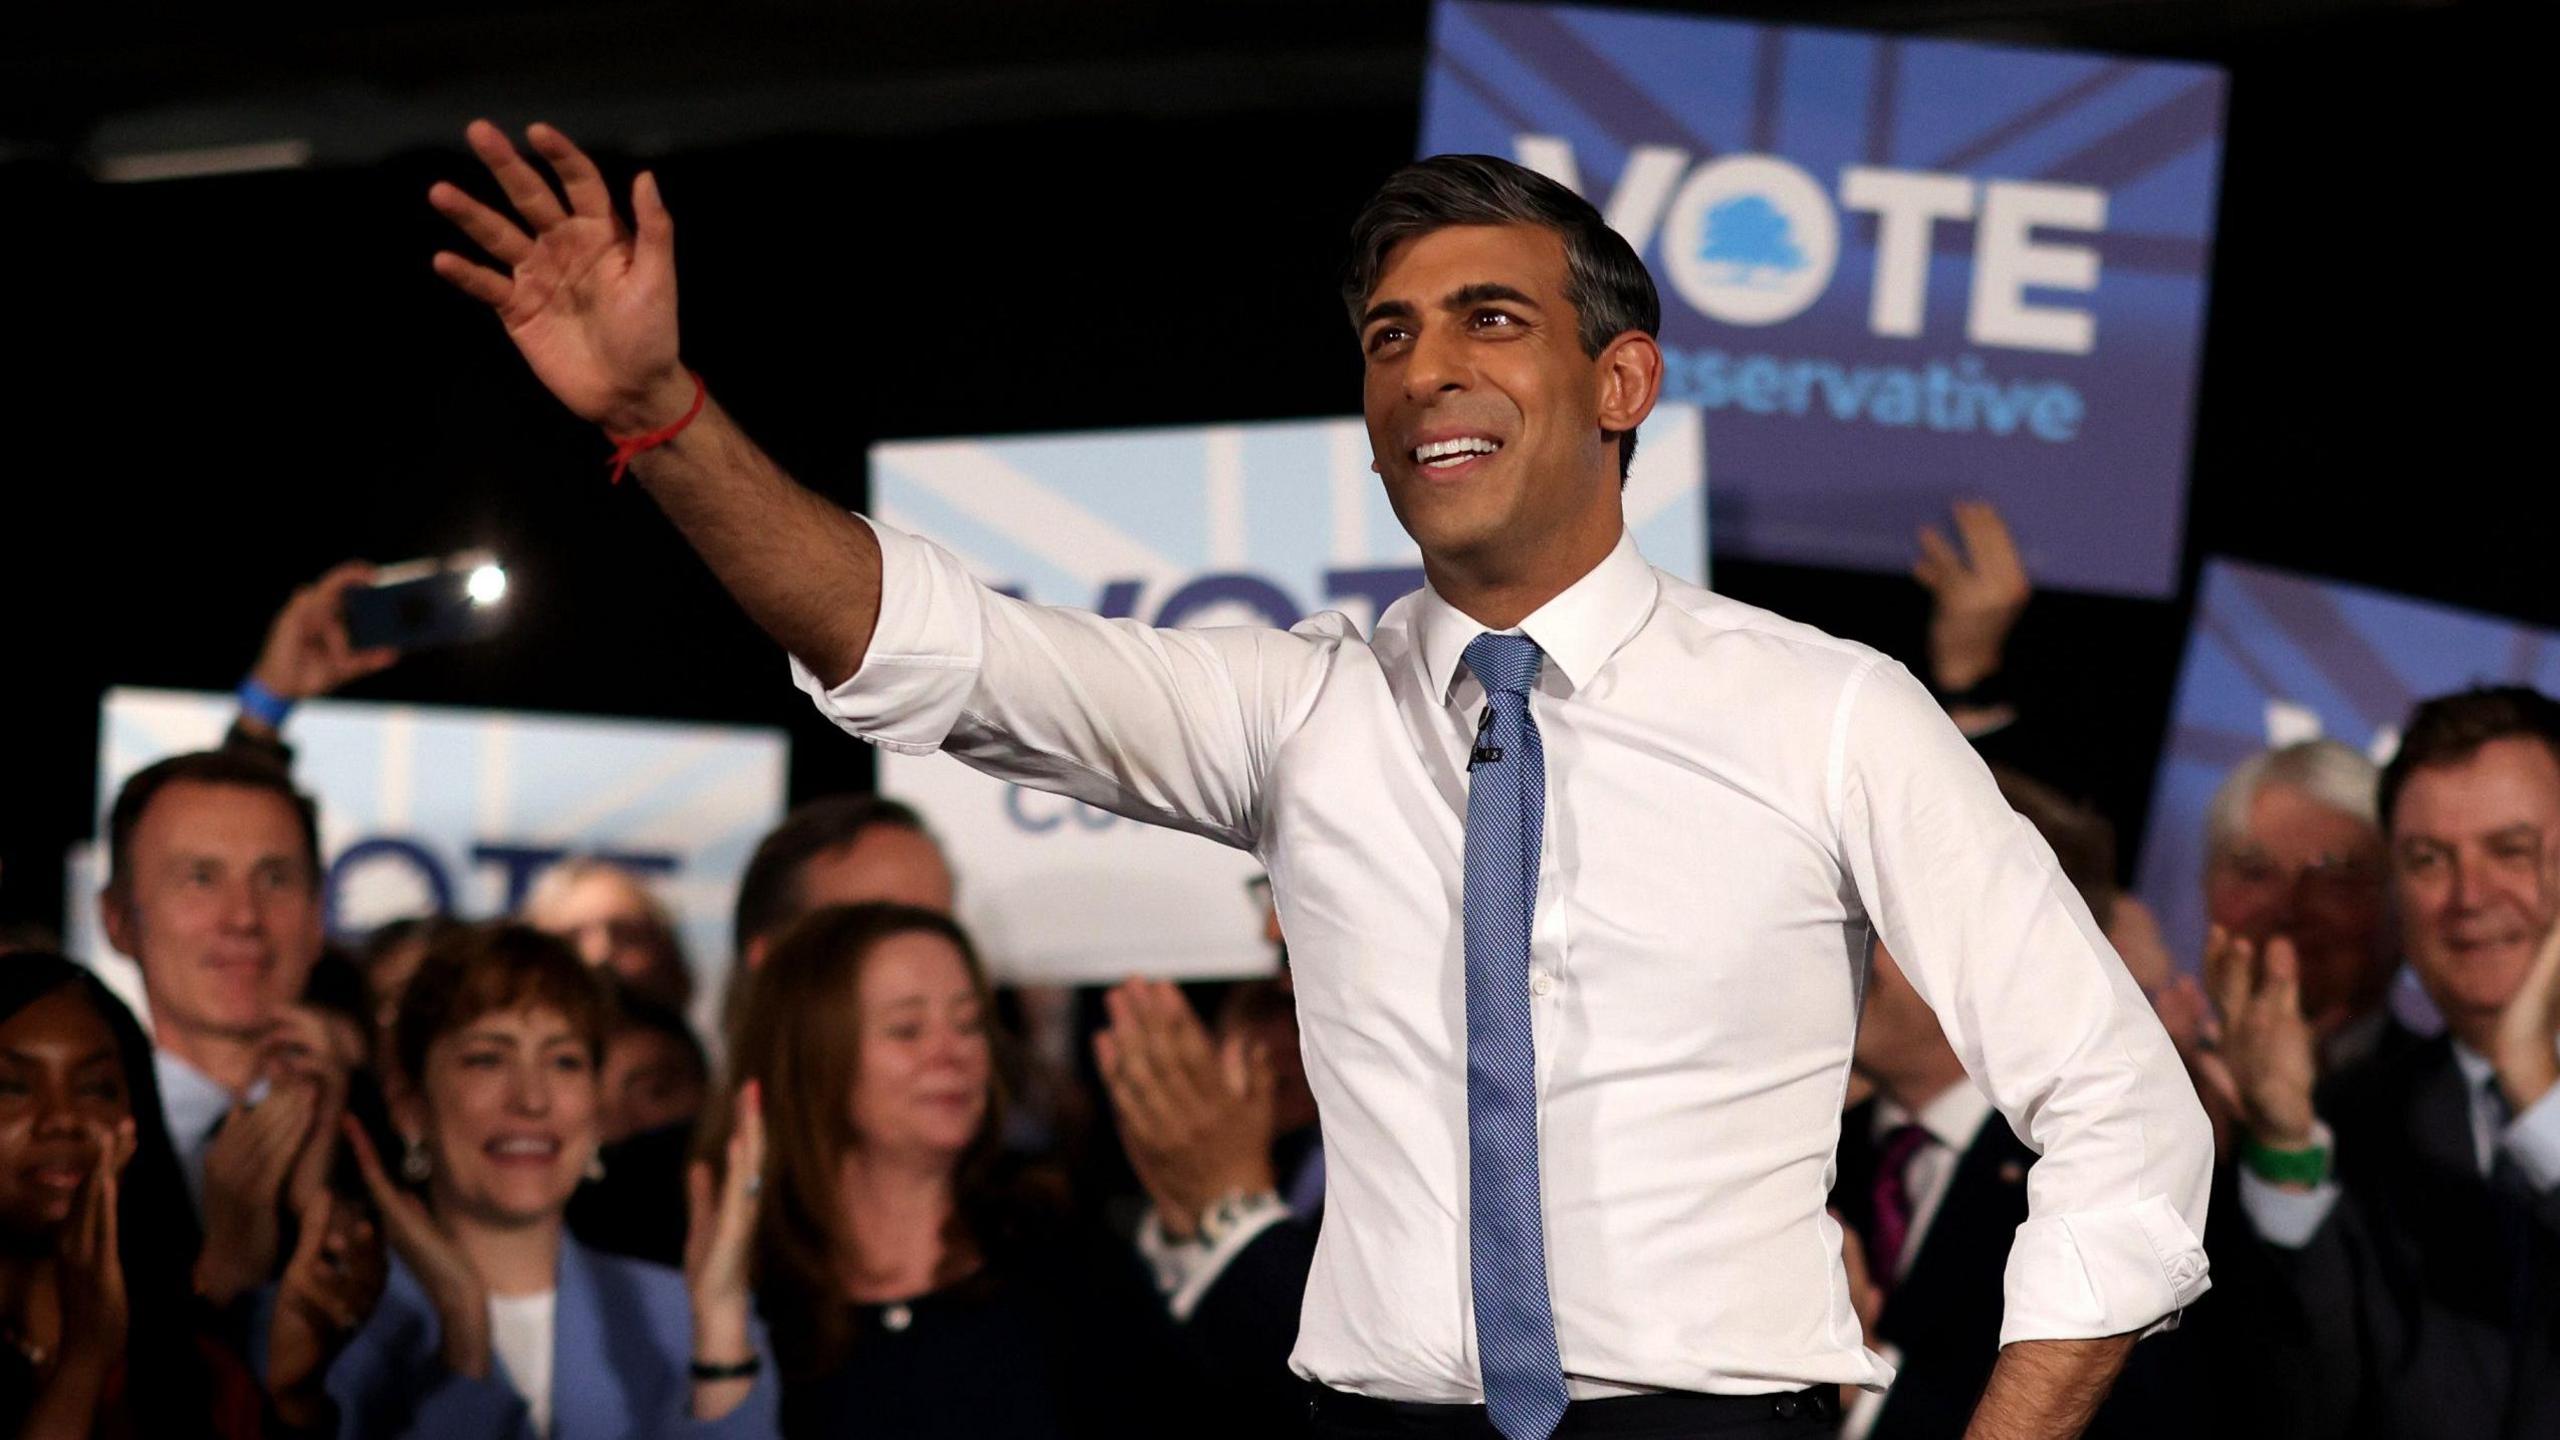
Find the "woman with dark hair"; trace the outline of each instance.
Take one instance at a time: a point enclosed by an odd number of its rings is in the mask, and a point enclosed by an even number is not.
[[[1002,1158],[1002,1105],[988,980],[964,932],[940,912],[870,903],[815,912],[781,938],[747,988],[731,1066],[766,1096],[770,1188],[758,1224],[754,1273],[783,1374],[783,1432],[789,1436],[950,1437],[990,1440],[1164,1433],[1195,1406],[1196,1389],[1164,1311],[1131,1251],[1108,1234],[1079,1232],[1059,1186]]]
[[[0,1434],[68,1437],[257,1436],[261,1425],[261,1398],[248,1372],[203,1333],[190,1279],[198,1233],[165,1127],[148,1040],[127,1008],[84,967],[57,955],[23,951],[0,961],[0,1322],[10,1343],[0,1347]]]
[[[563,1216],[571,1192],[594,1166],[598,1143],[598,1069],[611,1008],[603,983],[564,942],[519,924],[461,926],[433,941],[403,996],[393,1035],[402,1084],[394,1110],[406,1146],[398,1165],[425,1200],[396,1185],[359,1129],[346,1134],[397,1261],[378,1304],[333,1359],[320,1355],[342,1436],[594,1440],[687,1435],[742,1440],[773,1434],[774,1389],[754,1327],[746,1278],[763,1148],[754,1095],[739,1096],[722,1177],[700,1164],[689,1178],[694,1222],[684,1272],[590,1251],[566,1234]],[[281,1392],[310,1378],[278,1375],[270,1376]]]

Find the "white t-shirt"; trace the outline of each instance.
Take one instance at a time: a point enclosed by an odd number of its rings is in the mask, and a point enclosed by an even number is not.
[[[488,1301],[492,1347],[512,1382],[526,1400],[536,1432],[548,1436],[551,1426],[551,1390],[556,1291],[546,1291],[514,1297],[491,1295]]]

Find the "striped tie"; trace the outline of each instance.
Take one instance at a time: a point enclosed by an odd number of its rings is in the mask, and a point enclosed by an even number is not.
[[[1466,964],[1471,1273],[1478,1354],[1487,1404],[1495,1426],[1509,1440],[1547,1440],[1568,1405],[1549,1296],[1540,1201],[1536,1073],[1528,984],[1533,914],[1542,840],[1545,785],[1542,744],[1526,700],[1544,656],[1526,636],[1485,634],[1468,644],[1464,661],[1488,694],[1471,759],[1463,895]]]

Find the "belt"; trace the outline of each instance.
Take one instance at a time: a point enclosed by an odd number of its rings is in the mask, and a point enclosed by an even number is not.
[[[1559,1437],[1647,1436],[1713,1432],[1714,1428],[1800,1418],[1838,1419],[1838,1387],[1818,1386],[1803,1390],[1745,1395],[1667,1392],[1571,1401],[1557,1432]],[[1310,1414],[1320,1427],[1339,1427],[1363,1435],[1430,1437],[1496,1437],[1486,1406],[1385,1400],[1319,1386],[1311,1386]]]

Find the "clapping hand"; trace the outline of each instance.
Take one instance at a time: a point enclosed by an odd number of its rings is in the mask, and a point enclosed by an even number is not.
[[[196,1265],[197,1292],[218,1307],[265,1283],[273,1275],[280,1243],[279,1208],[288,1182],[312,1137],[314,1120],[323,1103],[323,1084],[313,1079],[288,1077],[274,1083],[264,1101],[233,1108],[205,1151],[203,1196],[206,1243]]]
[[[66,1366],[86,1358],[103,1366],[124,1354],[129,1318],[128,1293],[121,1263],[119,1202],[121,1172],[137,1147],[135,1122],[128,1117],[112,1128],[98,1123],[89,1127],[95,1150],[93,1169],[79,1195],[74,1214],[59,1234],[58,1249],[63,1359]]]
[[[636,434],[667,424],[691,406],[692,382],[679,363],[673,228],[652,173],[639,174],[629,194],[634,226],[625,226],[598,167],[562,133],[546,124],[529,127],[526,138],[558,177],[558,189],[523,158],[498,127],[480,119],[465,131],[469,145],[508,197],[514,215],[504,214],[446,182],[430,188],[429,202],[497,263],[494,268],[451,251],[439,252],[432,262],[438,275],[492,308],[540,381],[574,413],[614,434]]]
[[[1094,1037],[1095,1052],[1133,1169],[1153,1200],[1167,1235],[1177,1241],[1189,1238],[1205,1208],[1226,1196],[1267,1191],[1276,1184],[1269,1154],[1274,1132],[1272,1071],[1267,1056],[1239,1036],[1216,1046],[1176,987],[1168,982],[1132,979],[1111,991],[1106,1001],[1113,1023]]]
[[[387,1264],[381,1238],[359,1207],[323,1189],[298,1211],[301,1234],[281,1280],[268,1345],[266,1385],[281,1418],[301,1430],[329,1430],[330,1402],[323,1387],[327,1368],[376,1305],[386,1279]]]
[[[56,1254],[61,1330],[58,1356],[40,1385],[20,1416],[22,1436],[87,1435],[99,1426],[99,1411],[115,1367],[124,1359],[130,1312],[120,1247],[119,1177],[135,1146],[135,1124],[129,1117],[113,1127],[92,1123],[87,1131],[94,1148],[91,1170],[75,1200],[75,1210],[58,1235]]]
[[[687,1170],[688,1225],[684,1269],[692,1307],[694,1356],[710,1364],[735,1364],[754,1356],[749,1320],[753,1246],[761,1199],[766,1148],[760,1082],[749,1080],[735,1094],[731,1129],[717,1177],[708,1161],[694,1161]],[[751,1380],[696,1381],[692,1412],[697,1420],[717,1419],[741,1403],[752,1386]]]
[[[1921,551],[1911,573],[1932,594],[1933,606],[1928,642],[1933,677],[1940,691],[1962,692],[2001,670],[2006,642],[2033,592],[2012,535],[1995,508],[1985,501],[1956,502],[1952,512],[1963,549],[1959,551],[1936,526],[1923,526],[1917,535]]]
[[[486,1285],[463,1251],[420,1201],[390,1181],[368,1137],[352,1117],[343,1117],[340,1123],[390,1245],[413,1273],[439,1313],[445,1367],[456,1375],[477,1379],[489,1374],[490,1356]]]
[[[2206,979],[2222,1018],[2222,1051],[2243,1125],[2258,1142],[2273,1149],[2299,1149],[2311,1143],[2316,1123],[2313,1100],[2318,1065],[2312,1028],[2301,1010],[2297,956],[2289,939],[2272,936],[2262,948],[2217,926],[2210,929],[2205,956]]]
[[[2503,1010],[2492,1039],[2493,1056],[2500,1085],[2514,1111],[2521,1114],[2560,1082],[2560,979],[2560,846],[2545,846],[2541,890],[2545,933],[2523,980]]]

